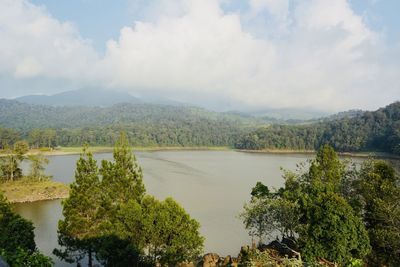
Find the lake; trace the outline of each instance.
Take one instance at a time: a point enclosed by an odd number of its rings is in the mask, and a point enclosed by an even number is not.
[[[181,204],[191,216],[199,221],[201,225],[201,232],[205,237],[205,247],[204,252],[213,252],[223,255],[237,256],[241,246],[252,242],[248,235],[241,221],[237,217],[241,211],[244,203],[249,200],[252,187],[259,181],[269,186],[280,187],[283,183],[281,167],[292,170],[296,170],[296,164],[307,160],[312,155],[250,153],[231,151],[153,151],[151,152],[136,152],[137,159],[144,171],[144,182],[148,193],[162,199],[171,196]],[[53,257],[57,266],[71,266],[58,260],[51,255],[52,251],[57,245],[57,224],[61,216],[61,200],[18,204],[14,205],[16,211],[26,218],[32,220],[35,226],[36,243],[41,251],[45,254]],[[47,168],[47,173],[52,176],[55,181],[70,183],[74,180],[75,165],[78,155],[65,155],[63,156],[49,156],[50,163]],[[110,153],[95,154],[96,160],[109,159],[113,158]]]

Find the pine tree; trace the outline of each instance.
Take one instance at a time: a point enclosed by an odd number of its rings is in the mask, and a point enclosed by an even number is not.
[[[99,173],[96,160],[94,160],[92,154],[85,148],[77,163],[75,174],[75,182],[70,185],[70,196],[62,203],[64,220],[59,220],[59,244],[66,247],[66,251],[55,250],[56,255],[69,262],[81,260],[87,253],[89,261],[89,267],[92,266],[94,244],[94,240],[99,234],[99,229],[103,222],[103,218],[99,215],[103,212],[101,206],[101,199]]]
[[[125,203],[134,198],[139,204],[145,193],[145,188],[143,182],[143,175],[141,167],[138,164],[126,137],[125,134],[121,134],[120,137],[115,146],[113,154],[114,162],[106,161],[102,161],[101,173],[103,178],[102,182],[104,190],[107,190],[111,204],[115,206],[119,203]]]

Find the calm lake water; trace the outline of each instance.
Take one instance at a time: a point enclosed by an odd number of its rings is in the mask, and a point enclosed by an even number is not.
[[[148,193],[154,195],[160,199],[170,196],[179,202],[193,218],[197,219],[201,225],[201,232],[206,238],[204,252],[215,252],[221,255],[237,255],[242,245],[251,243],[251,239],[244,228],[242,223],[237,217],[241,211],[244,203],[249,200],[251,189],[258,180],[269,186],[280,187],[283,183],[281,167],[295,171],[297,163],[306,161],[310,156],[306,155],[287,155],[237,152],[233,151],[157,151],[155,152],[139,152],[135,153],[144,173],[144,182]],[[57,200],[13,205],[16,211],[26,218],[32,220],[35,226],[36,242],[40,250],[45,254],[53,257],[57,266],[72,266],[60,261],[52,255],[52,251],[57,245],[57,224],[61,216],[61,200]],[[78,155],[67,155],[63,156],[51,156],[47,171],[55,181],[70,183],[74,180],[75,165]],[[110,153],[95,154],[97,160],[113,158]]]

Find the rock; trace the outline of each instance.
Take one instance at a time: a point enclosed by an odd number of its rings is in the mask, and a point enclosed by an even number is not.
[[[219,260],[220,258],[218,254],[214,253],[208,253],[203,256],[202,265],[204,267],[214,267],[218,266]]]
[[[289,258],[295,258],[300,259],[300,253],[292,249],[287,245],[278,241],[279,240],[275,240],[273,241],[267,245],[263,244],[260,245],[258,249],[261,251],[264,251],[268,249],[272,249],[277,251],[281,257],[285,257],[286,256]]]

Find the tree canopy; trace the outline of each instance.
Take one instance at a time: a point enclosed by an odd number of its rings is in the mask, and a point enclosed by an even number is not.
[[[188,215],[182,207],[171,198],[160,201],[151,196],[145,194],[142,171],[133,154],[124,134],[122,134],[115,147],[112,161],[102,160],[100,169],[90,153],[85,149],[77,163],[77,168],[75,174],[75,182],[71,184],[70,197],[63,202],[63,211],[64,219],[59,222],[59,243],[63,248],[54,251],[57,256],[69,262],[80,262],[86,257],[92,267],[94,257],[106,266],[127,266],[136,264],[151,265],[158,263],[174,266],[180,262],[193,260],[201,253],[204,238],[199,233],[200,224]]]
[[[321,147],[315,158],[295,172],[284,171],[285,186],[277,190],[271,190],[261,183],[257,183],[252,192],[252,198],[249,204],[245,205],[243,215],[245,227],[249,229],[251,234],[275,235],[280,234],[282,238],[289,238],[296,241],[296,246],[301,252],[305,260],[309,262],[315,262],[321,258],[344,265],[350,263],[352,259],[365,259],[374,246],[369,240],[369,230],[358,209],[354,208],[342,192],[343,184],[355,176],[359,177],[359,169],[355,175],[355,170],[340,160],[332,147],[326,145]],[[350,186],[356,186],[356,181]]]
[[[319,147],[325,144],[331,145],[336,151],[343,152],[373,151],[384,152],[400,155],[400,102],[396,102],[385,107],[373,112],[365,112],[351,118],[347,117],[303,125],[273,125],[269,127],[263,127],[242,136],[236,142],[235,147],[242,149],[276,149],[299,150],[318,150]]]
[[[11,207],[4,196],[0,192],[0,256],[4,257],[11,267],[27,266],[36,267],[48,267],[52,266],[52,262],[50,258],[43,255],[37,250],[34,238],[34,228],[32,222],[28,221],[12,211]]]

